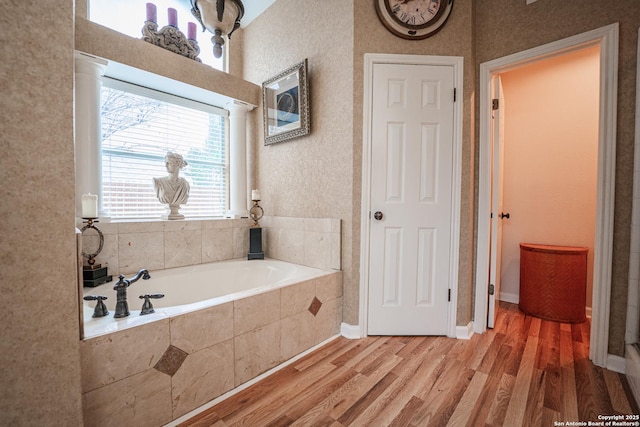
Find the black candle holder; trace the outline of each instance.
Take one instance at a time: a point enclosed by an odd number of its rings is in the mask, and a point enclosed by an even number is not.
[[[253,200],[254,205],[251,207],[249,213],[251,218],[254,222],[253,227],[259,227],[259,220],[263,217],[264,213],[263,207],[259,206],[259,201],[261,200]]]
[[[99,237],[99,246],[97,250],[93,253],[88,254],[83,251],[82,253],[83,257],[87,258],[89,266],[85,266],[85,269],[91,269],[100,268],[100,264],[95,265],[95,257],[102,251],[104,243],[104,236],[100,229],[95,226],[95,223],[99,222],[97,218],[83,218],[83,223],[87,224],[80,230],[83,234],[86,230],[91,228],[97,232]]]
[[[200,50],[197,40],[188,39],[177,27],[170,25],[165,26],[158,30],[158,24],[152,21],[145,21],[144,25],[142,29],[143,40],[170,51],[194,60],[198,62],[203,62],[198,57]]]
[[[102,250],[104,245],[104,236],[100,229],[95,226],[95,223],[99,222],[97,218],[83,218],[83,223],[87,223],[81,230],[82,233],[89,229],[93,229],[98,233],[99,241],[98,249],[92,253],[87,253],[82,250],[82,256],[87,259],[88,266],[83,266],[83,286],[88,287],[94,287],[104,283],[112,281],[112,276],[108,275],[107,267],[102,267],[101,264],[96,264],[95,258],[97,257]]]
[[[262,228],[259,227],[259,221],[263,216],[264,212],[263,208],[259,206],[259,200],[253,200],[254,205],[250,208],[250,216],[254,222],[253,226],[249,229],[250,235],[250,249],[248,255],[248,260],[259,259],[264,259],[264,253],[262,247]]]

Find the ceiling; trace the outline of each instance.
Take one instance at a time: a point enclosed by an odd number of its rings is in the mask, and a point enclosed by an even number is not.
[[[241,27],[244,28],[245,27],[269,7],[278,0],[242,0],[243,5],[245,10],[244,16],[241,21]],[[187,10],[191,9],[191,0],[176,0],[180,3],[184,5]]]
[[[277,0],[242,0],[244,7],[245,11],[243,19],[241,21],[241,27],[244,28],[258,16],[263,12]]]

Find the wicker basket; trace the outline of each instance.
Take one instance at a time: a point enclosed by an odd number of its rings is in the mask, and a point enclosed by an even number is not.
[[[548,320],[567,323],[580,323],[585,321],[587,264],[588,247],[569,247],[521,243],[520,278],[520,295],[519,308],[527,314]]]

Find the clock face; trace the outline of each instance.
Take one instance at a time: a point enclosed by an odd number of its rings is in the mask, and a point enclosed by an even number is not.
[[[453,4],[453,0],[374,0],[378,16],[387,29],[397,36],[408,39],[424,39],[436,33],[445,23],[451,11]]]
[[[437,14],[440,8],[440,0],[390,0],[385,4],[390,7],[393,15],[400,24],[417,27],[425,25],[433,19]]]

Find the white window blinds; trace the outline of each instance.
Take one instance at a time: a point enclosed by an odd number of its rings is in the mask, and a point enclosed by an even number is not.
[[[179,211],[187,217],[222,217],[227,209],[228,170],[227,149],[227,110],[111,79],[105,78],[102,93],[102,168],[104,208],[113,219],[157,218],[166,213],[165,206],[158,201],[151,178],[167,176],[164,158],[169,151],[182,155],[189,164],[179,172],[190,184],[190,195],[187,203]]]

